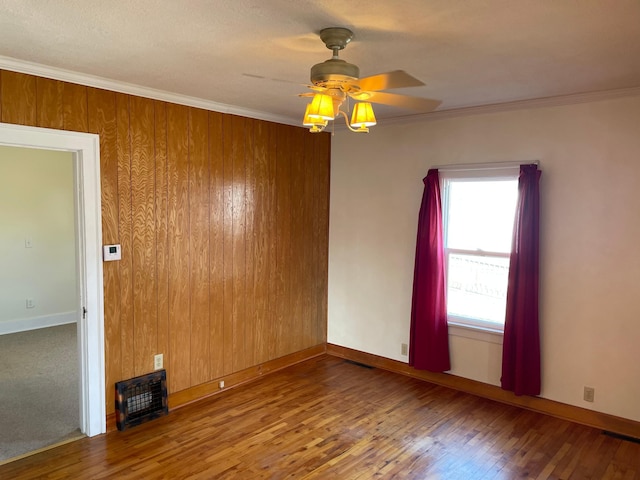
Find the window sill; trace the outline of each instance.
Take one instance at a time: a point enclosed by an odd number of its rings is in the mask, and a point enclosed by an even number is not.
[[[503,331],[484,327],[458,323],[450,321],[448,323],[450,335],[472,339],[501,345],[503,342]]]

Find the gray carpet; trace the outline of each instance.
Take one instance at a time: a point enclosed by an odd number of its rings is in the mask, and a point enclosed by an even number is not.
[[[79,397],[77,336],[75,324],[59,326],[0,336],[0,433],[0,462],[51,445],[79,436]]]

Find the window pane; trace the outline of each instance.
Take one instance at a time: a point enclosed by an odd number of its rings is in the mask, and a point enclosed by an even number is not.
[[[517,179],[502,181],[449,181],[448,190],[447,247],[456,249],[473,250],[480,250],[492,252],[509,253],[511,248],[512,233],[517,197]]]
[[[504,325],[506,302],[506,293],[508,280],[509,258],[486,256],[467,255],[450,253],[448,257],[447,296],[447,305],[448,315],[471,318],[492,322]]]

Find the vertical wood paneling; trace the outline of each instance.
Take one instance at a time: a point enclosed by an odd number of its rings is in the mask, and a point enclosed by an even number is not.
[[[254,355],[254,363],[263,363],[268,357],[269,352],[268,344],[271,340],[269,330],[270,325],[269,310],[270,300],[269,293],[270,255],[269,248],[270,244],[269,213],[271,207],[269,195],[269,163],[268,152],[269,144],[268,135],[269,131],[266,123],[257,121],[254,123],[253,168],[253,185],[252,189],[253,209],[253,248],[251,258],[254,301],[253,307]]]
[[[1,111],[2,115],[1,122],[8,123],[33,126],[37,124],[36,94],[37,90],[36,83],[36,77],[29,75],[14,72],[4,71],[0,71],[0,81],[2,84],[0,91],[0,103],[2,107]]]
[[[232,360],[233,372],[246,368],[246,268],[246,170],[244,137],[247,121],[244,117],[232,116],[232,149],[230,153],[232,161],[232,229],[233,233],[232,242],[232,277],[233,293],[231,318],[233,335],[232,340],[233,356]]]
[[[113,413],[113,383],[153,369],[153,354],[164,353],[170,392],[176,392],[326,341],[329,163],[330,135],[312,135],[298,128],[180,106],[12,72],[0,71],[0,117],[4,122],[95,133],[100,134],[103,242],[122,244],[122,261],[104,263],[104,287],[107,413]]]
[[[167,141],[168,177],[168,215],[170,228],[169,241],[169,322],[170,359],[167,374],[169,391],[174,392],[191,386],[190,350],[191,346],[190,297],[189,190],[189,108],[168,103],[167,112],[168,136]]]
[[[327,341],[321,337],[321,332],[318,326],[320,310],[316,307],[322,298],[322,284],[319,275],[322,270],[319,264],[320,259],[319,240],[322,233],[320,226],[320,222],[322,203],[319,201],[318,196],[320,189],[320,176],[322,159],[321,156],[321,143],[325,137],[318,134],[311,135],[311,142],[307,147],[306,151],[309,152],[310,164],[309,175],[311,179],[311,190],[308,194],[312,212],[311,219],[311,240],[310,247],[311,261],[310,286],[312,294],[310,298],[309,308],[312,319],[309,326],[310,330],[309,334],[313,339],[313,344],[317,344]]]
[[[317,331],[315,327],[317,322],[317,312],[314,307],[317,300],[317,292],[315,280],[317,274],[315,267],[317,260],[317,250],[315,246],[316,225],[317,211],[314,204],[314,184],[316,180],[315,171],[315,166],[317,159],[315,152],[317,135],[303,130],[302,133],[304,142],[302,154],[304,159],[303,173],[304,193],[303,207],[304,215],[304,269],[303,276],[304,280],[303,305],[302,340],[301,348],[307,348],[317,344]]]
[[[134,359],[134,346],[133,263],[133,251],[132,211],[131,168],[130,109],[130,96],[116,93],[116,114],[117,130],[116,139],[118,162],[118,205],[119,235],[121,247],[121,260],[117,262],[120,270],[120,321],[121,361],[121,376],[124,380],[135,376]]]
[[[265,335],[266,351],[266,359],[277,358],[281,341],[279,340],[280,330],[278,323],[279,308],[278,268],[278,237],[277,194],[278,152],[283,149],[278,140],[279,125],[271,123],[265,124],[268,133],[265,139],[267,147],[266,156],[268,175],[267,183],[268,211],[267,229],[268,281],[268,295],[269,301],[266,316],[268,322]]]
[[[290,350],[293,351],[302,349],[303,329],[305,318],[304,306],[305,282],[305,270],[307,259],[304,254],[308,247],[305,243],[305,226],[306,220],[304,182],[305,159],[303,155],[303,135],[311,135],[303,129],[291,129],[291,222],[290,289],[292,330]]]
[[[196,385],[210,380],[209,343],[210,339],[209,322],[209,171],[208,138],[208,115],[206,111],[197,109],[190,109],[189,164],[189,199],[190,231],[189,237],[191,254],[190,261],[191,349],[191,384]]]
[[[210,190],[210,224],[209,237],[210,255],[209,270],[210,274],[209,307],[210,311],[209,344],[210,374],[213,379],[224,375],[225,328],[224,319],[224,187],[224,177],[223,124],[223,115],[216,112],[209,112],[209,130]]]
[[[154,142],[155,118],[154,101],[132,96],[130,103],[131,109],[130,113],[132,221],[133,298],[133,334],[135,339],[134,350],[134,375],[140,375],[153,371],[153,358],[157,348],[157,283],[156,268],[155,167]]]
[[[233,116],[225,115],[223,119],[223,199],[222,217],[223,251],[224,249],[222,290],[223,300],[223,346],[224,350],[223,357],[223,374],[226,375],[233,372],[234,340],[233,305],[233,288],[234,284],[233,271],[233,253],[234,241],[233,218],[233,148],[234,144],[233,129]]]
[[[155,149],[155,191],[156,213],[155,221],[156,229],[156,260],[157,282],[157,344],[156,353],[163,354],[165,364],[170,365],[169,330],[169,256],[168,234],[169,230],[168,213],[168,178],[167,145],[167,125],[166,106],[164,102],[156,101],[154,105],[155,122],[154,135]]]
[[[37,126],[45,128],[64,129],[64,117],[63,96],[65,84],[60,81],[37,77],[36,80],[36,100]]]
[[[245,143],[244,157],[245,165],[245,199],[244,203],[245,211],[245,314],[243,323],[244,329],[244,369],[255,364],[256,324],[255,315],[255,294],[256,290],[254,273],[255,269],[254,254],[256,240],[254,226],[255,218],[255,184],[254,161],[255,142],[254,135],[256,121],[252,119],[245,119],[244,137]]]
[[[317,312],[316,305],[318,297],[317,270],[318,252],[316,246],[316,242],[318,221],[318,212],[315,200],[317,181],[317,160],[318,162],[317,149],[318,145],[317,138],[317,134],[307,136],[305,143],[305,155],[307,159],[308,166],[305,172],[305,185],[307,209],[310,213],[308,220],[308,241],[307,245],[308,249],[308,274],[307,283],[308,293],[305,298],[307,302],[305,306],[308,318],[305,327],[305,345],[314,345],[319,343],[317,333]]]
[[[277,340],[276,356],[281,356],[291,352],[295,339],[292,338],[293,326],[291,311],[290,286],[291,245],[291,128],[279,124],[277,131],[278,152],[276,160],[276,271],[275,281]]]
[[[87,87],[75,84],[65,83],[63,91],[63,103],[64,125],[65,130],[84,132],[88,132],[87,101]]]
[[[89,132],[100,135],[101,207],[103,244],[119,244],[118,195],[118,168],[116,106],[115,93],[104,90],[88,89]],[[120,293],[120,273],[119,262],[103,262],[105,357],[105,367],[107,412],[114,412],[114,403],[113,386],[116,381],[122,380],[121,350]],[[62,118],[62,113],[60,108],[60,118]]]
[[[311,152],[314,144],[314,134],[302,129],[297,129],[297,134],[302,137],[300,155],[302,159],[301,180],[303,196],[301,203],[302,236],[301,240],[303,261],[301,271],[302,276],[301,309],[302,313],[301,324],[301,336],[299,348],[303,349],[315,345],[315,335],[312,331],[315,322],[311,310],[312,299],[315,295],[313,288],[313,247],[314,243],[313,236],[313,222],[312,218],[315,214],[311,201],[311,196],[313,189],[312,181],[313,163],[314,158]]]
[[[36,115],[37,126],[83,132],[89,132],[87,87],[54,80],[37,77],[36,82]]]
[[[319,339],[326,342],[327,336],[327,321],[328,311],[327,307],[328,295],[328,278],[329,216],[330,166],[329,158],[331,146],[330,142],[332,137],[328,134],[322,134],[323,141],[320,142],[320,169],[318,177],[318,198],[319,234],[317,238],[317,246],[319,254],[318,266],[319,270],[318,277],[321,286],[317,303],[318,313],[318,323]]]

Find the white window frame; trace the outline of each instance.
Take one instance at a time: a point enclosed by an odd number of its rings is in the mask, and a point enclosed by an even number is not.
[[[531,163],[529,162],[516,163],[487,164],[438,167],[441,193],[443,228],[443,239],[445,259],[445,285],[448,292],[448,266],[450,254],[464,254],[482,257],[491,257],[510,258],[510,253],[457,249],[447,247],[449,192],[449,185],[451,181],[475,181],[479,180],[486,181],[518,180],[521,163]],[[502,335],[504,330],[504,323],[500,324],[484,320],[446,314],[449,326],[458,327]]]

